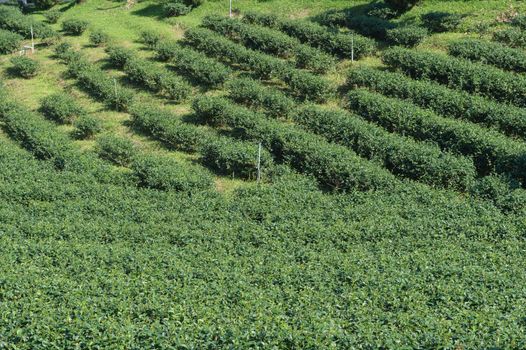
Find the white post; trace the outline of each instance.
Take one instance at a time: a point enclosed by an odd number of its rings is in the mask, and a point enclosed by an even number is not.
[[[261,178],[261,156],[262,146],[261,141],[258,146],[258,151],[257,168],[257,183],[259,183]]]
[[[232,0],[229,0],[229,16],[231,19],[232,15]]]
[[[31,24],[31,50],[33,54],[34,52],[34,34],[33,27]]]

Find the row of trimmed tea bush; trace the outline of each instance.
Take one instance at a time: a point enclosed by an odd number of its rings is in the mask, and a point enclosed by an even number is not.
[[[292,92],[297,98],[322,102],[326,100],[329,96],[333,94],[334,90],[330,83],[321,77],[305,71],[297,69],[286,62],[262,53],[248,49],[227,39],[216,33],[204,28],[193,28],[185,32],[185,42],[196,49],[220,60],[249,71],[260,78],[276,78],[281,80],[287,84]]]
[[[398,47],[387,50],[382,57],[384,63],[390,67],[397,69],[414,78],[421,79],[430,79],[455,88],[482,95],[500,101],[526,107],[526,78],[521,75],[504,71],[490,66],[440,54],[413,50]]]
[[[246,12],[243,17],[243,21],[248,23],[257,24],[278,29],[299,40],[303,43],[310,45],[342,58],[350,58],[353,51],[355,59],[370,55],[375,51],[375,42],[372,40],[361,35],[355,34],[336,33],[326,28],[315,23],[301,20],[287,20],[271,14],[265,14],[253,12]]]
[[[380,94],[361,89],[349,92],[349,108],[365,118],[378,124],[390,131],[410,136],[418,140],[429,140],[438,144],[442,149],[473,157],[477,170],[481,176],[494,172],[503,173],[508,173],[521,180],[526,179],[526,147],[523,143],[512,140],[494,131],[480,127],[475,124],[441,117],[430,111],[422,109],[411,103],[393,98],[386,97]]]
[[[462,91],[454,90],[430,81],[418,81],[397,72],[383,71],[366,67],[362,67],[351,70],[348,76],[348,84],[351,88],[355,86],[367,88],[389,96],[406,99],[424,108],[429,108],[443,116],[466,120],[496,129],[508,135],[520,137],[526,139],[526,111],[520,108],[500,103]]]
[[[232,80],[227,83],[227,89],[229,93],[229,98],[236,102],[258,110],[273,118],[280,118],[287,119],[289,114],[293,111],[295,104],[294,100],[288,97],[280,90],[269,88],[254,80],[249,78],[238,78]]]
[[[68,68],[67,71],[69,75],[75,78],[84,89],[98,98],[102,99],[107,105],[119,111],[126,111],[131,105],[133,101],[134,95],[131,90],[120,85],[117,81],[106,74],[102,69],[88,61],[80,52],[75,52],[70,48],[58,46],[55,51],[58,56],[66,62]]]
[[[202,53],[189,48],[180,46],[178,42],[164,39],[166,40],[159,40],[155,46],[158,58],[164,61],[168,61],[172,63],[177,71],[187,76],[198,84],[202,84],[213,87],[222,85],[229,77],[231,73],[230,69],[219,62],[213,59],[207,57]]]
[[[20,49],[20,47],[23,37],[20,35],[4,29],[0,29],[0,54],[8,54]]]
[[[472,61],[484,63],[492,65],[502,69],[522,73],[526,72],[526,54],[523,50],[510,48],[501,44],[486,41],[470,39],[454,42],[448,46],[448,51],[450,55],[467,59]]]
[[[106,50],[109,56],[109,60],[125,72],[129,80],[135,83],[143,85],[152,91],[164,94],[174,101],[179,102],[187,98],[191,90],[191,88],[189,84],[172,72],[162,67],[157,66],[153,63],[139,57],[131,51],[124,48],[112,46]]]
[[[322,186],[333,189],[344,191],[349,191],[354,189],[365,190],[393,188],[399,181],[390,173],[381,167],[358,156],[351,150],[343,146],[330,143],[324,138],[292,126],[273,120],[234,104],[221,97],[199,96],[193,103],[193,108],[197,115],[210,124],[217,126],[228,126],[236,129],[243,138],[262,142],[265,147],[271,151],[276,159],[289,165],[298,171],[315,177]]]
[[[25,39],[31,39],[31,28],[33,28],[33,34],[35,38],[44,39],[54,37],[58,34],[48,25],[38,21],[35,21],[32,17],[24,15],[17,7],[11,6],[0,6],[0,28],[6,30],[22,35]]]
[[[256,173],[257,151],[257,145],[250,142],[237,141],[230,138],[218,135],[198,126],[182,122],[178,117],[171,112],[152,105],[135,104],[130,111],[134,126],[144,131],[173,148],[184,151],[201,153],[203,163],[216,171],[226,175],[232,175],[245,178],[254,178]],[[273,161],[267,150],[262,150],[262,168],[271,168]]]
[[[236,42],[241,43],[247,47],[284,58],[295,57],[296,65],[300,68],[305,68],[316,72],[323,73],[335,64],[333,57],[320,50],[307,45],[301,44],[298,40],[287,35],[279,31],[261,26],[247,24],[238,19],[208,16],[203,19],[202,26],[209,29],[226,36]]]
[[[332,141],[349,147],[362,157],[377,161],[394,174],[434,186],[465,190],[472,184],[476,173],[472,159],[444,152],[436,145],[416,141],[412,138],[391,133],[376,125],[368,122],[357,116],[342,111],[330,110],[316,106],[306,106],[292,117],[295,122],[310,131],[323,136]]]
[[[522,30],[519,28],[510,28],[508,29],[502,30],[494,33],[493,38],[494,41],[500,42],[514,48],[526,48],[526,30]]]

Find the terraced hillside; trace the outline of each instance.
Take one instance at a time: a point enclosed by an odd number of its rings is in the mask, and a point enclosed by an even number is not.
[[[0,5],[0,68],[3,74],[0,103],[0,349],[29,349],[520,349],[526,347],[524,254],[526,249],[526,52],[520,40],[526,36],[526,6],[519,1],[424,1],[408,11],[396,10],[380,1],[236,1],[232,17],[228,17],[228,1],[207,1],[193,8],[176,3],[90,0],[23,12],[13,5]],[[36,51],[21,56],[17,50],[30,44],[33,31]]]

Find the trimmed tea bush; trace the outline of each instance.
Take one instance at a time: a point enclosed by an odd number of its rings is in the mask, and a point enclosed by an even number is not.
[[[163,9],[166,17],[171,17],[182,16],[188,14],[192,9],[192,8],[182,3],[176,2],[170,2],[163,5]]]
[[[97,138],[96,151],[99,156],[100,157],[113,163],[120,166],[128,166],[137,153],[137,149],[134,143],[128,138],[111,135],[103,135]]]
[[[67,35],[78,36],[82,34],[88,28],[89,24],[87,21],[79,19],[68,19],[62,22],[62,29]]]
[[[395,45],[399,45],[407,47],[413,47],[417,45],[423,41],[426,37],[428,33],[426,29],[421,27],[415,26],[406,26],[387,30],[386,37],[387,41]]]
[[[475,62],[479,62],[492,65],[502,69],[522,73],[526,72],[526,54],[523,50],[510,48],[498,43],[494,43],[480,40],[468,39],[455,42],[449,45],[448,50],[450,55],[467,59]]]
[[[494,33],[493,38],[494,41],[500,42],[514,48],[526,48],[526,30],[522,30],[518,28],[509,28],[511,29],[502,30]]]
[[[198,166],[187,164],[182,165],[179,161],[171,157],[151,155],[143,155],[135,159],[131,166],[139,186],[164,191],[186,191],[205,190],[210,189],[213,185],[213,178],[206,170]]]
[[[48,96],[43,99],[41,103],[40,111],[49,119],[62,124],[67,123],[72,123],[77,118],[85,114],[84,109],[78,105],[75,98],[68,94],[64,93],[57,93]]]
[[[429,108],[441,115],[448,117],[466,120],[496,129],[509,135],[526,138],[526,122],[525,113],[523,109],[500,103],[461,91],[450,89],[435,82],[414,80],[400,73],[383,71],[365,67],[350,70],[348,78],[348,84],[351,88],[356,86],[363,87],[376,91],[382,94],[408,100],[424,108]]]
[[[156,47],[158,43],[162,40],[163,36],[159,33],[157,31],[149,30],[145,30],[147,31],[142,31],[140,34],[140,41],[150,48],[152,49]]]
[[[101,46],[109,42],[109,38],[110,39],[108,34],[104,32],[99,30],[96,30],[92,32],[91,31],[89,39],[91,44],[95,46]]]
[[[13,65],[12,69],[13,73],[21,77],[28,79],[33,77],[37,75],[40,65],[38,62],[25,56],[12,57],[10,61]]]
[[[440,54],[399,48],[394,48],[386,51],[383,56],[383,62],[392,68],[397,69],[416,79],[430,79],[449,86],[455,88],[478,94],[503,102],[511,103],[526,108],[526,78],[521,75],[501,70],[490,66]]]
[[[463,15],[444,12],[431,12],[421,16],[421,19],[424,25],[432,32],[438,33],[454,31],[460,24],[463,18]]]
[[[74,136],[79,139],[88,139],[92,137],[96,134],[102,132],[102,125],[101,121],[97,118],[90,115],[83,115],[75,120],[74,125],[75,129]]]
[[[53,24],[57,23],[61,16],[62,16],[62,12],[59,10],[53,9],[55,10],[50,10],[45,12],[44,15],[45,18],[48,23]]]
[[[11,32],[7,30],[0,29],[0,54],[7,54],[17,50],[21,48],[21,43],[23,39],[21,35]]]

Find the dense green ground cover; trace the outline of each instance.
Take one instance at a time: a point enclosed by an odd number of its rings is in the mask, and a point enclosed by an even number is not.
[[[30,26],[37,28],[36,77],[16,77],[9,55],[0,56],[4,82],[0,99],[0,349],[521,349],[526,347],[525,299],[526,205],[526,154],[523,97],[523,53],[513,38],[524,36],[523,17],[511,18],[526,9],[522,2],[486,1],[426,1],[404,14],[393,13],[379,2],[338,0],[234,1],[236,20],[227,19],[228,2],[210,0],[180,18],[164,18],[164,5],[153,1],[138,2],[127,10],[122,2],[90,0],[80,4],[61,4],[58,24],[42,24],[46,13],[35,9],[29,17],[0,7],[0,24],[9,52],[20,39],[26,45]],[[77,37],[61,31],[64,22],[84,26],[78,19],[88,22],[86,31]],[[255,182],[258,142],[262,142],[263,179]],[[399,42],[414,49],[388,48]],[[353,46],[356,62],[349,62]]]

